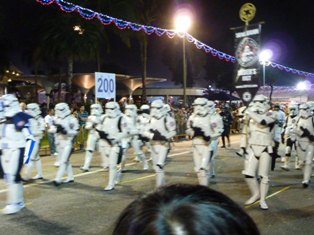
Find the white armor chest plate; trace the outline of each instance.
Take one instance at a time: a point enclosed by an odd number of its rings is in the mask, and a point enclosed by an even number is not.
[[[104,131],[110,135],[114,136],[118,133],[120,132],[119,129],[118,124],[120,117],[119,115],[118,117],[112,118],[106,117],[103,122],[102,125],[103,131]]]
[[[309,134],[314,135],[314,128],[313,117],[310,117],[306,119],[302,118],[300,118],[297,124],[297,129],[298,133],[302,134],[304,132],[301,129],[302,126],[302,129],[306,129],[311,133]],[[299,135],[298,140],[299,144],[304,148],[308,143],[310,143],[309,139],[306,137],[300,137]]]
[[[295,140],[296,138],[296,137],[295,133],[292,132],[293,130],[296,126],[298,118],[298,116],[293,117],[289,116],[288,115],[287,119],[288,117],[286,125],[285,133],[291,140]]]
[[[248,141],[250,145],[265,146],[271,146],[272,144],[272,134],[269,126],[262,125],[258,123],[251,119],[249,123],[249,139]]]
[[[25,147],[26,142],[23,134],[22,131],[17,131],[14,124],[1,124],[1,133],[0,131],[1,137],[0,139],[1,143],[1,149],[16,148],[21,148]]]

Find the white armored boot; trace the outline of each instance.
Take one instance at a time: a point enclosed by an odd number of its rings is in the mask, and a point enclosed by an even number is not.
[[[281,167],[281,169],[288,171],[290,170],[289,161],[290,161],[290,157],[286,156],[284,158],[283,164],[284,163]]]
[[[208,186],[208,176],[206,171],[202,169],[197,173],[198,176],[199,184],[204,186]]]
[[[163,171],[161,172],[156,172],[156,187],[159,187],[165,184],[165,175]]]
[[[32,179],[36,180],[39,179],[43,179],[42,166],[41,160],[40,158],[36,161],[35,162],[37,173]]]
[[[69,164],[62,162],[59,167],[55,178],[53,182],[55,186],[60,186],[61,182],[61,179],[64,174],[65,170],[67,169],[67,165]]]
[[[85,172],[89,171],[90,164],[92,159],[93,152],[92,152],[88,150],[85,152],[85,159],[84,164],[80,169]]]
[[[74,178],[73,173],[72,166],[69,162],[67,165],[66,172],[67,170],[67,179],[62,183],[69,184],[67,183],[72,183],[74,182]]]
[[[299,158],[297,155],[295,158],[295,168],[296,170],[300,170],[301,168]]]
[[[109,171],[109,179],[108,184],[106,188],[104,188],[104,191],[110,191],[114,189],[116,178],[117,180],[116,176],[117,178],[117,170],[115,166],[114,168],[110,168]]]
[[[3,214],[13,214],[19,212],[24,206],[24,202],[19,202],[20,197],[21,193],[20,194],[21,186],[20,188],[21,183],[12,183],[8,184],[8,189],[7,204],[3,210],[2,211]]]
[[[269,183],[265,183],[261,182],[260,187],[260,207],[261,209],[266,210],[268,209],[268,204],[267,206],[265,199],[266,201],[266,197],[268,192],[269,187]]]
[[[260,187],[258,181],[257,182],[256,178],[245,178],[246,182],[248,186],[252,196],[243,204],[245,205],[249,205],[259,200],[260,196]]]
[[[312,172],[312,165],[310,164],[305,164],[304,167],[304,173],[303,173],[304,175],[302,183],[303,187],[306,188],[309,186],[311,176]]]
[[[34,163],[33,159],[32,161],[31,159],[27,165],[26,164],[25,172],[25,176],[23,177],[25,181],[26,180],[27,181],[31,179],[31,174]]]
[[[148,170],[149,168],[148,162],[145,155],[142,153],[143,154],[139,154],[138,157],[140,160],[141,161],[143,162],[143,170]]]

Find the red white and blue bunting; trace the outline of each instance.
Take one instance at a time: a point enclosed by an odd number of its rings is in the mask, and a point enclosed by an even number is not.
[[[94,11],[90,9],[86,8],[61,0],[35,0],[39,3],[43,5],[50,5],[54,3],[63,11],[67,13],[78,12],[81,17],[87,20],[98,19],[103,25],[107,25],[114,24],[118,28],[122,30],[125,29],[130,29],[134,31],[138,31],[142,30],[148,35],[155,34],[158,36],[162,36],[166,35],[170,38],[177,36],[181,38],[185,37],[188,42],[194,44],[196,48],[201,50],[227,62],[235,63],[237,59],[233,56],[215,49],[209,46],[198,40],[191,35],[187,33],[181,33],[175,30],[169,29],[164,29],[152,26],[148,26],[135,23],[116,18],[100,13]],[[274,62],[269,61],[264,64],[273,68],[274,68],[290,73],[300,76],[310,78],[314,78],[314,74],[308,72],[302,71],[279,64]]]

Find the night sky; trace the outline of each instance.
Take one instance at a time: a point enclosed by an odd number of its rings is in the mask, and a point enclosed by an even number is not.
[[[257,9],[256,15],[251,23],[265,22],[262,27],[262,48],[271,48],[275,54],[271,60],[283,65],[308,72],[314,72],[314,66],[313,61],[314,53],[313,46],[314,36],[313,32],[314,14],[313,16],[314,3],[309,0],[251,0]],[[189,33],[202,42],[216,49],[232,55],[234,55],[234,39],[233,33],[230,28],[244,25],[239,16],[239,8],[248,1],[232,0],[195,0],[190,2],[189,5],[194,14],[193,25]],[[14,34],[17,37],[33,37],[37,35],[30,35],[28,30],[23,23],[23,20],[27,21],[27,15],[31,14],[35,14],[39,11],[47,11],[51,6],[43,7],[34,0],[28,0],[28,2],[35,2],[19,8],[19,0],[6,0],[5,6],[10,10],[5,12],[8,16],[6,20],[7,27],[4,33],[10,33],[10,40],[14,40]],[[170,39],[165,36],[159,37],[154,35],[149,37],[148,72],[148,77],[162,77],[171,80],[171,74],[169,70],[161,61],[161,51],[166,48],[170,41],[179,39]],[[140,61],[136,44],[130,49],[123,45],[117,40],[112,47],[112,54],[103,58],[110,63],[115,63],[125,67],[127,72],[132,75],[140,75]],[[165,28],[173,28],[173,13],[178,6],[186,1],[170,1],[169,8],[154,22],[154,26]],[[20,45],[15,47],[10,47],[11,62],[21,68],[25,73],[29,73],[27,63],[23,60],[22,51],[25,46],[20,44],[29,40],[18,40]],[[267,68],[267,73],[271,76],[277,76],[276,85],[293,85],[300,79],[295,76],[284,72],[275,71],[271,68]],[[208,54],[207,63],[222,63],[221,67],[231,70],[234,64],[221,61]],[[199,83],[205,86],[209,76],[215,76],[215,74],[209,74]],[[76,71],[83,72],[78,70],[94,70],[87,65],[81,66]],[[82,5],[86,0],[71,1]],[[189,46],[190,50],[198,50],[196,47]],[[102,13],[113,16],[110,12],[102,12]],[[56,14],[65,14],[60,11],[56,11]],[[33,26],[36,27],[36,21]]]

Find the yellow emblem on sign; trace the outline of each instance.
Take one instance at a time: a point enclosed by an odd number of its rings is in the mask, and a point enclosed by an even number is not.
[[[256,10],[255,6],[251,3],[245,3],[241,8],[239,12],[240,19],[246,23],[247,23],[253,19],[255,15],[256,11]]]

